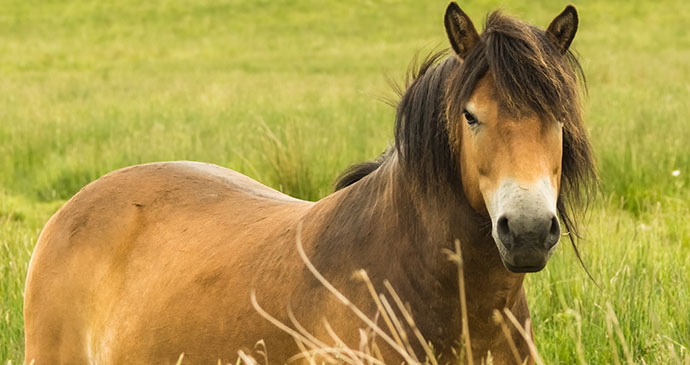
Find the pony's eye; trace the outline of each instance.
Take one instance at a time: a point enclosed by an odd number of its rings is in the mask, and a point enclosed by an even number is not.
[[[463,113],[463,115],[469,125],[473,125],[477,124],[478,121],[475,116],[466,110],[464,110]]]

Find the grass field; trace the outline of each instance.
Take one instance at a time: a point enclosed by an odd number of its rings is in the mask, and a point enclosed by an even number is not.
[[[23,351],[22,296],[28,261],[40,229],[54,211],[85,184],[114,169],[143,162],[184,159],[211,162],[240,171],[264,183],[300,198],[317,199],[329,193],[333,179],[350,163],[375,157],[392,139],[394,110],[379,100],[393,96],[384,75],[400,81],[413,54],[447,46],[441,18],[447,2],[437,1],[293,1],[51,1],[33,2],[7,0],[0,3],[0,362],[21,363]],[[579,51],[589,86],[585,117],[600,167],[601,192],[588,215],[586,237],[581,248],[584,260],[601,288],[589,280],[568,244],[562,244],[544,272],[530,275],[526,283],[538,348],[547,363],[690,363],[690,36],[688,16],[690,7],[686,1],[638,1],[577,1],[581,24],[573,46]],[[486,12],[500,7],[526,21],[545,26],[567,3],[481,0],[460,4],[479,25]]]

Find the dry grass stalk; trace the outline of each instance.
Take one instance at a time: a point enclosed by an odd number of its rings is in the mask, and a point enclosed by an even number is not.
[[[340,349],[348,355],[350,359],[355,359],[354,364],[359,365],[364,365],[365,363],[359,360],[359,355],[357,354],[345,344],[335,332],[332,328],[328,322],[326,318],[323,318],[323,324],[326,330],[329,335],[333,340],[335,344],[336,348]],[[345,360],[343,361],[350,363],[349,361]],[[338,356],[337,359],[341,359]]]
[[[494,310],[493,317],[495,323],[499,324],[505,337],[506,337],[508,343],[512,354],[517,364],[524,362],[520,358],[520,356],[509,329],[507,324],[504,319],[502,314],[498,310]]]
[[[367,346],[376,358],[381,360],[383,362],[384,358],[380,349],[375,341],[375,333],[370,342],[366,342],[367,339],[365,337],[365,344],[369,343],[368,344],[368,346]],[[365,334],[366,336],[366,331]]]
[[[248,365],[258,365],[258,364],[254,358],[248,355],[243,351],[239,349],[238,353],[238,357],[237,364],[241,364],[242,363]],[[220,359],[218,362],[219,364],[220,365]]]
[[[411,329],[417,340],[421,345],[427,357],[427,361],[434,365],[439,365],[434,355],[432,350],[427,342],[417,327],[411,314],[409,310],[404,306],[402,301],[388,280],[384,280],[384,285],[390,294]]]
[[[332,347],[325,348],[315,349],[301,352],[289,358],[285,363],[292,363],[304,358],[319,365],[326,363],[331,364],[365,364],[360,358],[352,358],[345,356],[340,348]],[[354,350],[351,352],[358,356],[365,355],[365,354]],[[325,357],[333,360],[324,361]],[[314,361],[318,358],[318,362]]]
[[[470,365],[474,364],[469,331],[468,320],[466,297],[464,278],[464,267],[460,245],[460,241],[456,239],[455,242],[455,253],[447,249],[447,252],[449,259],[456,262],[458,266],[458,280],[460,297],[462,321],[462,337],[467,358],[467,363]]]
[[[287,311],[288,317],[295,328],[298,331],[305,337],[307,338],[319,348],[329,347],[327,345],[314,336],[301,325],[294,315],[294,313],[289,306]]]
[[[264,365],[268,365],[268,350],[265,343],[263,339],[257,342],[254,347],[254,351],[258,354],[262,356],[264,359]],[[264,349],[263,350],[259,349],[256,348],[260,346]]]
[[[526,322],[525,327],[521,325],[514,315],[507,307],[503,309],[505,315],[515,327],[526,342],[531,354],[535,360],[538,365],[544,365],[544,363],[540,356],[532,339],[529,333],[524,327],[529,329],[530,325],[529,318]]]
[[[328,347],[323,343],[321,342],[304,328],[301,325],[297,320],[292,311],[290,307],[287,308],[288,317],[291,321],[293,325],[300,333],[314,343],[318,347]],[[300,351],[300,353],[309,354],[310,352],[300,340],[296,338],[293,338]],[[307,359],[310,365],[316,365],[315,359],[310,355]],[[265,364],[268,365],[268,363]]]
[[[329,334],[334,340],[338,346],[339,346],[354,359],[361,359],[366,361],[366,364],[370,364],[385,365],[383,361],[372,356],[362,351],[358,351],[350,349],[337,335],[330,325],[326,319],[324,319],[324,325],[326,329]],[[364,365],[365,363],[364,361],[359,361],[356,363]]]
[[[255,291],[252,288],[251,295],[251,301],[253,306],[258,313],[274,325],[283,331],[289,334],[298,342],[298,346],[302,347],[301,343],[311,348],[311,350],[307,350],[306,348],[301,348],[302,352],[310,353],[314,349],[319,349],[319,346],[297,331],[294,330],[281,322],[263,310],[263,308],[258,304]],[[332,357],[324,359],[330,362],[336,362]],[[312,363],[313,359],[309,362]]]
[[[346,297],[341,293],[327,280],[323,276],[314,266],[306,255],[302,246],[301,235],[301,224],[297,230],[297,235],[296,239],[297,243],[297,249],[300,256],[307,267],[317,280],[341,302],[349,309],[390,346],[409,364],[417,364],[418,362],[407,352],[405,348],[400,346],[387,334],[370,319]]]
[[[362,269],[357,272],[357,276],[364,281],[368,289],[370,294],[374,301],[377,307],[379,312],[397,344],[401,347],[404,347],[401,339],[394,327],[389,315],[383,306],[374,287],[365,270]]]
[[[405,330],[403,325],[395,313],[392,307],[385,296],[383,294],[379,294],[380,299],[383,305],[387,312],[391,314],[391,319],[400,336],[407,351],[409,353],[416,363],[420,363],[416,355],[409,342],[406,330]]]

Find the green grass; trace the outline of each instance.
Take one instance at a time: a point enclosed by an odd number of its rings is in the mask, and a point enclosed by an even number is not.
[[[391,141],[394,112],[379,99],[392,96],[383,76],[387,74],[400,81],[414,53],[447,46],[441,19],[446,2],[341,1],[325,3],[314,1],[218,1],[142,2],[44,1],[39,3],[9,0],[0,4],[0,329],[0,361],[22,362],[22,290],[31,251],[42,225],[57,208],[84,184],[114,169],[142,162],[185,159],[210,162],[230,167],[295,196],[314,200],[327,194],[336,175],[350,163],[375,157]],[[590,85],[586,118],[598,159],[602,191],[587,217],[587,238],[582,244],[583,259],[602,288],[589,281],[568,245],[563,244],[544,272],[528,276],[527,288],[538,347],[548,363],[608,363],[629,357],[636,363],[672,363],[690,361],[690,127],[690,32],[686,29],[690,6],[681,1],[648,2],[643,1],[577,2],[582,25],[575,41]],[[479,24],[487,11],[500,7],[526,21],[545,26],[566,3],[503,1],[475,1],[461,5]],[[609,332],[607,325],[614,322],[609,306],[620,324]]]

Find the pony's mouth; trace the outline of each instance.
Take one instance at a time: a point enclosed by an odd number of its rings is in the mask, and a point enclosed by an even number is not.
[[[510,264],[504,260],[502,260],[503,263],[506,268],[510,271],[514,273],[527,273],[538,272],[545,268],[546,264],[546,262],[545,261],[543,265],[529,266],[515,266]]]
[[[541,271],[546,265],[554,249],[544,249],[532,247],[524,247],[513,249],[507,249],[499,238],[494,240],[499,250],[499,255],[504,266],[510,271],[516,273],[528,273]]]
[[[535,243],[537,242],[527,243],[517,247],[512,247],[505,245],[499,237],[494,236],[494,240],[499,250],[499,254],[502,262],[509,271],[516,273],[540,272],[546,265],[555,248],[555,244],[546,246],[542,243]]]

